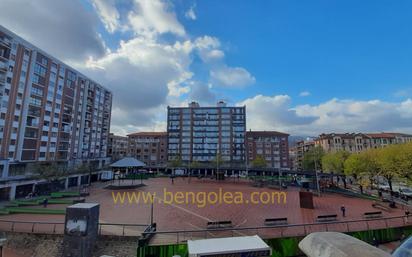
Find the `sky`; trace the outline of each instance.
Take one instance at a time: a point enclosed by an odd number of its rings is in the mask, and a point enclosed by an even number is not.
[[[0,24],[75,68],[112,91],[114,95],[111,132],[122,135],[138,131],[165,131],[167,106],[185,106],[192,101],[198,101],[202,106],[213,105],[221,99],[234,106],[247,106],[247,129],[260,130],[275,130],[295,135],[313,136],[331,132],[373,132],[390,131],[412,133],[412,14],[412,2],[405,0],[392,1],[388,0],[316,0],[310,1],[286,0],[261,1],[229,0],[0,0]]]

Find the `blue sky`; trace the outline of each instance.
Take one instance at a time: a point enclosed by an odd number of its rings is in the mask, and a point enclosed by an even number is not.
[[[393,101],[394,91],[412,87],[412,59],[411,2],[405,1],[262,1],[258,5],[256,1],[198,1],[199,21],[189,27],[196,33],[210,33],[229,45],[227,56],[228,63],[243,64],[257,79],[256,86],[238,94],[243,97],[247,94],[283,94],[298,95],[300,91],[308,90],[313,95],[303,101],[314,103],[334,97],[345,98],[368,99],[378,98]],[[298,97],[295,102],[303,102]],[[235,48],[230,51],[230,44]]]
[[[219,38],[225,50],[226,62],[230,65],[240,65],[253,74],[256,79],[255,85],[241,90],[221,90],[223,95],[230,94],[231,101],[238,101],[254,94],[286,94],[297,97],[303,91],[311,92],[311,96],[304,99],[295,98],[294,103],[317,103],[335,97],[361,99],[365,100],[377,98],[388,101],[399,100],[398,91],[407,91],[412,85],[412,35],[411,31],[412,15],[412,3],[408,1],[280,1],[197,0],[199,1],[172,1],[178,18],[191,36],[195,37],[207,34]],[[101,32],[106,35],[106,43],[115,49],[120,40],[130,36],[118,33],[114,35],[106,34],[102,26]],[[207,79],[207,73],[194,61],[193,66],[196,76],[200,79]],[[185,13],[191,6],[195,6],[196,21],[185,19]],[[125,3],[119,3],[119,7],[130,7]],[[406,92],[402,97],[410,97]]]
[[[311,1],[277,0],[270,1],[210,0],[42,0],[38,5],[28,0],[3,0],[0,10],[0,23],[113,90],[114,94],[112,130],[116,133],[123,134],[140,130],[165,130],[165,110],[168,105],[185,105],[193,99],[204,105],[213,104],[222,98],[232,105],[247,105],[248,129],[277,130],[294,134],[314,135],[324,132],[357,132],[396,131],[412,133],[412,30],[412,2],[380,0]]]

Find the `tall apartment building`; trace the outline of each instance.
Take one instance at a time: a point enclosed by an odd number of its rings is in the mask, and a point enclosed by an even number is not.
[[[167,163],[167,132],[136,132],[128,135],[128,155],[137,159],[144,162],[148,166],[152,168],[161,168],[166,167]]]
[[[220,102],[214,107],[200,107],[198,103],[193,102],[187,107],[168,107],[168,118],[167,122],[168,142],[168,160],[173,160],[180,157],[183,162],[190,162],[194,161],[203,162],[209,162],[215,160],[218,155],[225,163],[240,164],[245,165],[245,143],[246,121],[246,107],[228,107],[224,102]]]
[[[13,176],[12,167],[8,175],[8,165],[20,166],[28,162],[41,161],[55,161],[67,163],[75,163],[92,161],[101,166],[107,160],[106,156],[111,114],[112,93],[97,83],[1,26],[0,27],[0,157],[3,168],[3,177]]]
[[[268,168],[272,168],[285,170],[290,168],[289,161],[289,151],[288,140],[289,134],[273,131],[247,131],[246,134],[246,143],[248,163],[250,164],[253,160],[259,156],[263,157],[266,161]]]
[[[128,137],[123,136],[119,136],[112,133],[109,134],[107,156],[112,158],[110,159],[113,161],[121,159],[127,156],[128,152]]]

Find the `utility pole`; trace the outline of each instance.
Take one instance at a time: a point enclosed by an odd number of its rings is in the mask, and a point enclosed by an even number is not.
[[[151,208],[150,223],[152,226],[154,221],[153,215],[154,217],[154,207],[153,209],[154,205],[154,195],[152,195]]]
[[[317,167],[317,158],[316,160],[317,155],[315,151],[314,154],[315,156],[314,157],[315,173],[316,182],[318,194],[319,198],[321,196],[319,182]]]

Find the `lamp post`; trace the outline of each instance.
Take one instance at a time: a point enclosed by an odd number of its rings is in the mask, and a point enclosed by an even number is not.
[[[0,257],[3,257],[3,247],[7,239],[5,238],[0,238]]]
[[[319,198],[321,196],[319,182],[317,167],[317,158],[316,160],[317,155],[315,151],[314,156],[315,154],[314,158],[315,174],[316,183],[317,187],[318,194]]]

